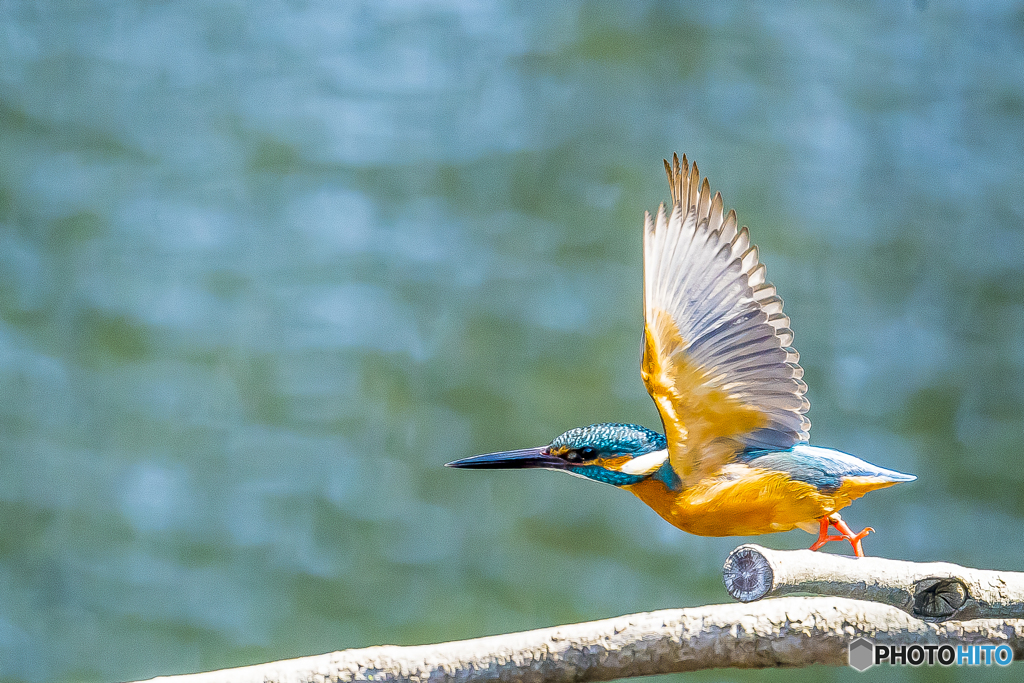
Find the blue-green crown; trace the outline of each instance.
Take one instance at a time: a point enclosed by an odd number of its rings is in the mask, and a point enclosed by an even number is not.
[[[667,445],[666,439],[662,434],[635,424],[611,423],[603,423],[572,429],[555,438],[549,446],[553,449],[564,447],[574,450],[590,447],[602,455],[631,455],[635,457],[657,450],[665,449]]]

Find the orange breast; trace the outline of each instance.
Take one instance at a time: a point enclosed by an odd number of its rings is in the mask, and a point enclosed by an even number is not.
[[[845,507],[868,491],[891,486],[894,482],[862,477],[845,479],[837,491],[825,492],[808,483],[794,480],[786,473],[753,468],[739,464],[729,464],[718,475],[679,491],[671,491],[660,479],[650,478],[627,488],[671,524],[689,533],[705,536],[744,536],[786,531],[810,523]]]

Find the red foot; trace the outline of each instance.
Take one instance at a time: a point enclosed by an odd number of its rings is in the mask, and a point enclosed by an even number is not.
[[[867,527],[856,535],[837,513],[833,514],[820,519],[820,529],[818,537],[809,550],[816,551],[829,541],[839,541],[846,540],[850,542],[857,557],[865,557],[860,541],[875,529]],[[828,535],[830,525],[834,527],[841,535]]]

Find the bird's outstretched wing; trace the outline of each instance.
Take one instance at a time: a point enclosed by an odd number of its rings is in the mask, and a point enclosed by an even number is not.
[[[645,323],[642,366],[642,378],[660,413],[666,432],[672,466],[686,485],[715,472],[745,448],[785,449],[808,438],[810,423],[804,414],[809,407],[797,352],[788,346],[794,337],[774,286],[765,281],[765,266],[759,263],[757,247],[750,245],[747,227],[738,229],[734,210],[724,215],[720,193],[711,194],[707,178],[701,184],[698,169],[674,155],[672,164],[665,162],[672,194],[671,214],[661,206],[656,217],[645,214],[644,241],[644,293]]]

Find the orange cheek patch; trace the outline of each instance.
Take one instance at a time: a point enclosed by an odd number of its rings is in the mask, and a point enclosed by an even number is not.
[[[632,460],[631,456],[626,455],[607,458],[600,458],[589,464],[594,464],[609,470],[620,471],[620,468],[626,463]]]

